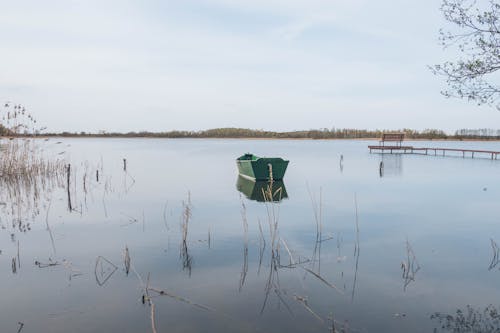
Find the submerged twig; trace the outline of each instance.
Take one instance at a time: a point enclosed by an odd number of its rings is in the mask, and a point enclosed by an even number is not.
[[[413,281],[415,281],[415,277],[416,273],[420,270],[420,266],[417,260],[414,252],[407,238],[406,242],[407,262],[402,262],[401,267],[403,274],[404,285],[403,289],[406,291],[407,286]]]
[[[215,312],[215,309],[211,308],[211,307],[194,302],[188,299],[174,294],[165,290],[160,289],[152,287],[149,287],[148,289],[155,292],[159,295],[162,296],[167,296],[169,297],[185,303],[204,310],[208,311]]]
[[[164,224],[168,232],[169,228],[167,220],[167,213],[168,201],[166,201],[164,205],[163,214],[163,218]]]
[[[128,276],[130,270],[131,258],[130,260],[129,250],[127,246],[125,247],[124,256],[124,262],[126,274]]]
[[[211,246],[211,229],[209,225],[208,230],[208,238],[207,236],[208,242],[207,240],[208,244],[208,247],[210,250]]]
[[[37,261],[34,262],[34,264],[40,268],[44,268],[49,267],[60,265],[61,264],[57,261],[53,262],[51,258],[49,258],[49,262],[48,263],[44,263]]]
[[[126,215],[128,214],[120,213],[124,216],[127,217],[129,222],[121,225],[123,227],[128,226],[130,225],[138,222],[138,219],[132,216]]]
[[[354,257],[356,258],[355,263],[355,269],[353,281],[353,285],[351,295],[351,302],[353,302],[355,293],[357,278],[360,251],[359,232],[359,220],[358,211],[357,194],[355,193],[354,197],[355,213],[356,235],[356,240],[354,252]]]
[[[83,275],[83,274],[80,270],[76,269],[73,268],[72,263],[64,259],[62,262],[63,266],[66,270],[69,270],[69,279],[70,281],[75,277]]]
[[[155,314],[155,305],[152,301],[151,304],[151,316],[150,314],[151,322],[152,332],[155,333],[157,333],[156,327]]]
[[[117,266],[107,259],[101,256],[98,256],[96,260],[95,266],[95,270],[94,270],[96,281],[99,286],[103,286],[110,278],[118,268]],[[103,267],[103,262],[110,266],[111,268],[106,270],[104,266]],[[98,269],[99,267],[100,271],[98,273]]]
[[[494,268],[498,265],[500,258],[500,249],[497,244],[494,240],[490,238],[491,245],[493,252],[493,257],[488,269],[490,270]]]
[[[20,265],[21,267],[20,262],[21,262],[20,259],[20,244],[18,239],[17,242],[17,265],[20,270]]]
[[[324,319],[320,317],[317,313],[312,310],[308,304],[307,298],[296,295],[294,295],[294,297],[297,301],[303,305],[305,309],[313,315],[319,321],[323,324],[325,323]]]
[[[266,244],[262,229],[262,227],[259,218],[258,222],[260,238],[259,236],[259,263],[258,270],[257,274],[260,275],[261,265],[262,265],[263,255],[265,250]]]
[[[289,256],[290,260],[290,266],[294,266],[296,263],[289,248],[286,243],[284,239],[282,238],[280,238]]]
[[[313,271],[307,268],[303,267],[302,267],[303,269],[317,278],[322,282],[328,286],[336,290],[341,294],[344,294],[342,290],[341,290],[331,283],[326,280],[321,276]]]
[[[47,207],[46,218],[45,220],[47,229],[48,232],[51,240],[51,244],[54,252],[54,256],[56,254],[56,250],[55,243],[51,228],[50,229],[49,222],[49,213],[51,205],[52,199],[50,199]]]
[[[246,207],[240,195],[241,202],[242,206],[241,212],[243,224],[244,234],[243,258],[243,263],[242,270],[240,276],[239,286],[239,290],[241,293],[242,288],[243,288],[248,270],[248,224],[246,214]]]

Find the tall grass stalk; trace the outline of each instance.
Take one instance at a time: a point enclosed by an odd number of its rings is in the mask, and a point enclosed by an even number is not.
[[[182,202],[183,209],[181,219],[181,229],[182,239],[180,247],[180,257],[182,261],[182,265],[183,269],[188,271],[189,276],[191,276],[192,266],[192,258],[190,254],[189,255],[187,240],[188,234],[189,224],[192,214],[192,207],[190,194],[188,191],[188,196],[187,201]]]
[[[248,223],[246,213],[246,207],[241,196],[240,194],[240,196],[242,207],[241,212],[243,224],[244,235],[243,258],[243,263],[242,270],[240,275],[239,290],[241,292],[245,282],[246,277],[248,270]]]

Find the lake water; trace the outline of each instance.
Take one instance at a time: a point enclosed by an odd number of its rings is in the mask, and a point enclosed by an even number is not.
[[[365,141],[227,140],[175,139],[51,139],[43,143],[48,154],[71,163],[69,194],[71,205],[69,210],[67,178],[36,184],[37,191],[4,186],[0,194],[0,293],[0,332],[153,332],[152,320],[158,332],[333,332],[476,332],[500,329],[498,316],[488,310],[498,309],[500,286],[499,256],[497,244],[500,239],[500,160],[455,157],[370,154]],[[282,185],[287,193],[280,202],[252,201],[252,192],[240,193],[235,158],[248,151],[261,156],[278,156],[291,160]],[[408,145],[476,148],[500,151],[499,142],[412,142]],[[484,316],[472,323],[467,314],[480,313]],[[467,330],[468,323],[476,330]]]

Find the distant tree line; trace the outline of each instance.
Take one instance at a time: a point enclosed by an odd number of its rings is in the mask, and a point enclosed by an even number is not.
[[[500,130],[486,129],[461,129],[450,135],[441,130],[435,129],[427,129],[420,131],[411,129],[385,130],[350,129],[346,128],[340,129],[335,128],[329,129],[327,128],[297,131],[279,132],[239,128],[216,128],[207,130],[195,131],[184,131],[152,132],[146,131],[121,133],[100,131],[99,133],[90,133],[84,132],[74,133],[70,132],[54,133],[45,133],[40,135],[47,136],[80,137],[139,137],[162,138],[253,138],[276,139],[373,139],[380,138],[383,133],[388,133],[393,132],[404,133],[406,139],[423,139],[427,140],[440,139],[500,139]],[[2,130],[0,126],[0,135]]]
[[[481,129],[462,129],[458,130],[455,132],[455,136],[463,137],[476,138],[482,138],[487,137],[496,138],[500,138],[500,130],[496,129],[492,129],[485,128]]]

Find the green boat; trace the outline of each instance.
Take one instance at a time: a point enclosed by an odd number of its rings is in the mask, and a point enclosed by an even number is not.
[[[239,174],[236,185],[237,190],[245,195],[248,199],[253,200],[259,202],[279,202],[283,199],[288,198],[288,195],[285,186],[284,182],[281,180],[271,182],[269,181],[256,181],[243,177]]]
[[[279,180],[283,179],[289,161],[281,158],[259,157],[249,153],[237,158],[237,163],[239,174],[243,177],[253,180]]]

